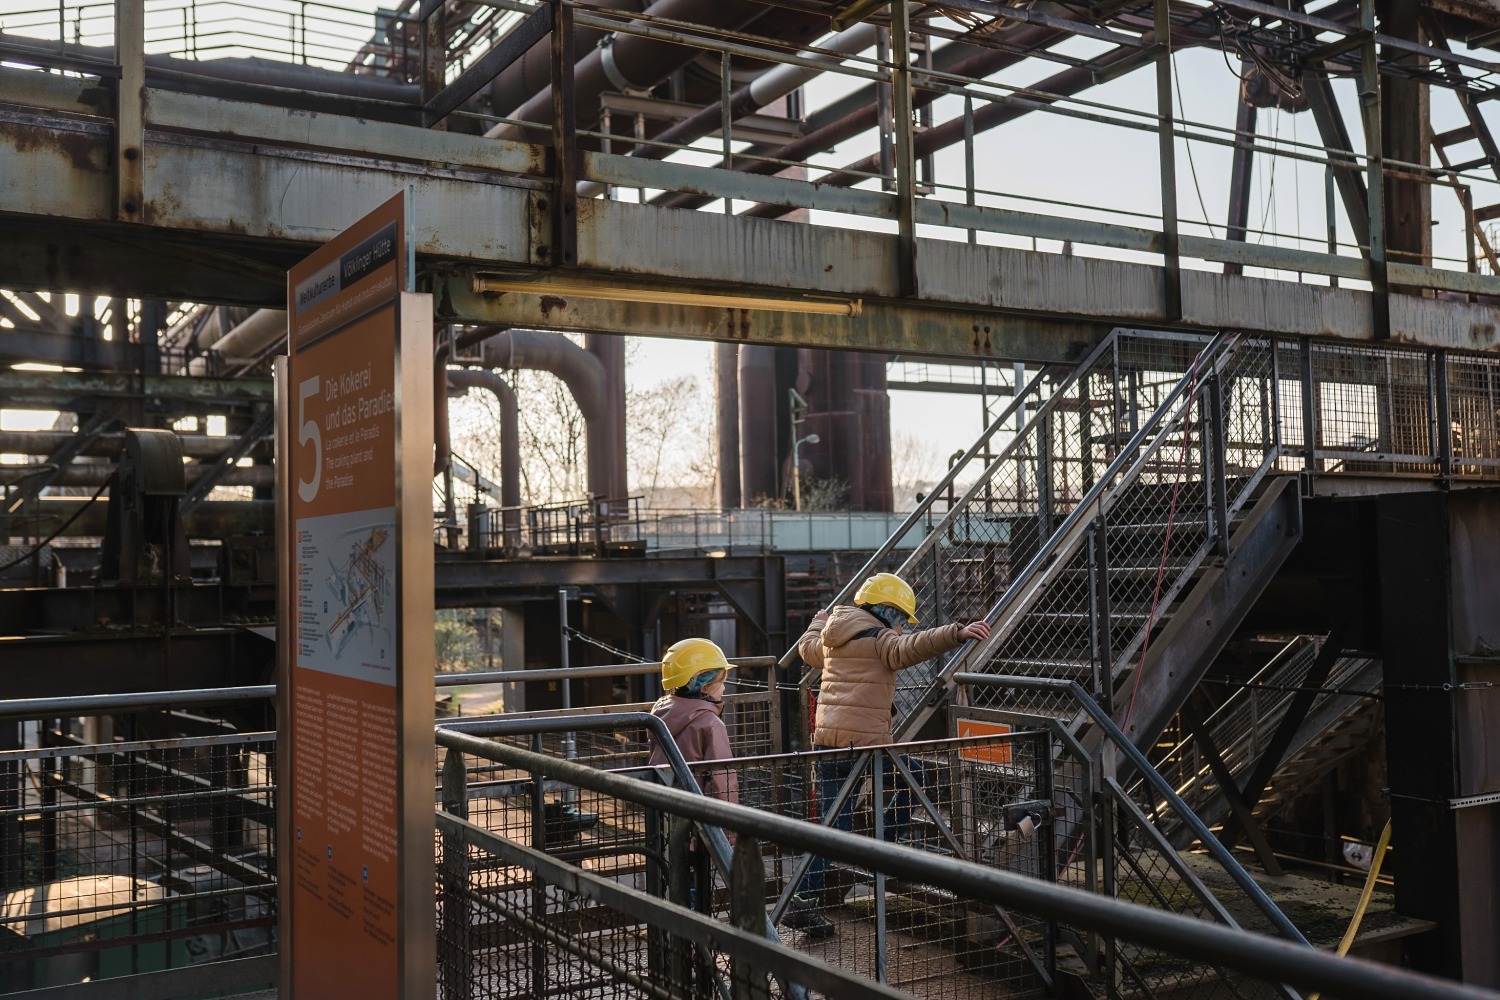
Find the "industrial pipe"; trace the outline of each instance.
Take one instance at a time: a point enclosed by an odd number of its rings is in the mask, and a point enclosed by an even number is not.
[[[721,509],[728,510],[740,506],[741,502],[738,364],[738,345],[731,343],[717,343],[715,347],[715,384],[717,455],[719,476],[719,499]]]
[[[484,342],[481,355],[483,367],[490,369],[524,369],[548,371],[562,380],[568,387],[585,421],[586,445],[588,459],[587,489],[591,496],[613,497],[611,463],[623,465],[624,454],[613,454],[606,368],[599,358],[561,334],[529,330],[509,330],[489,336]]]
[[[868,100],[856,105],[844,116],[815,127],[803,136],[765,154],[765,158],[738,160],[734,169],[747,173],[777,174],[786,169],[785,162],[805,160],[880,125],[873,85],[860,91],[868,94]],[[1026,59],[1025,50],[1047,44],[1064,34],[1055,29],[1028,25],[1017,30],[1007,38],[1009,45],[1005,50],[982,48],[953,43],[936,52],[933,59],[945,73],[981,79]],[[652,204],[676,208],[698,208],[715,199],[700,195],[665,193],[652,199]],[[918,90],[913,93],[913,108],[920,108],[934,102],[940,95],[933,91]]]
[[[824,70],[803,65],[779,64],[731,94],[729,104],[730,120],[753,113],[796,90],[820,74]],[[877,26],[862,22],[833,37],[819,47],[830,51],[808,54],[806,58],[830,68],[838,65],[845,57],[859,54],[876,43]],[[720,102],[711,102],[694,114],[655,136],[655,143],[686,145],[721,128],[723,123],[723,109]],[[630,155],[643,158],[663,159],[677,152],[666,145],[636,145]]]
[[[448,369],[447,383],[455,388],[488,390],[495,397],[500,411],[501,449],[501,489],[500,503],[505,508],[519,507],[521,503],[521,486],[518,402],[513,388],[497,372],[476,369]]]
[[[48,483],[48,487],[97,487],[105,483],[116,469],[114,463],[74,463],[60,470]],[[267,465],[236,467],[225,471],[217,481],[217,485],[271,488],[274,484],[274,467]],[[44,467],[40,464],[0,465],[0,484],[16,483]],[[192,485],[211,468],[209,464],[191,463],[183,467],[187,484]]]
[[[0,431],[0,454],[12,454],[32,456],[50,456],[65,446],[72,445],[78,436],[72,432],[46,431]],[[203,435],[178,434],[186,457],[204,459],[218,458],[232,443],[234,438]],[[97,436],[86,445],[79,454],[89,456],[115,458],[124,445],[124,433],[105,433]],[[251,452],[269,458],[271,451],[270,442],[266,441]]]
[[[222,361],[231,365],[244,365],[255,361],[287,335],[288,323],[286,310],[259,309],[222,336],[203,347],[217,353]],[[204,358],[195,358],[188,366],[189,374],[205,374],[209,364]]]
[[[738,384],[741,500],[739,506],[746,507],[760,500],[779,498],[777,414],[782,401],[776,399],[776,347],[741,343],[738,353]]]
[[[182,78],[210,79],[294,91],[359,98],[399,105],[414,105],[420,102],[420,87],[393,78],[343,72],[255,57],[226,59],[193,60],[148,53],[145,57],[147,85],[155,88]],[[26,53],[53,60],[60,56],[108,68],[115,65],[114,48],[35,39],[19,35],[0,33],[0,47],[7,60],[24,62]]]
[[[642,92],[651,89],[694,60],[702,50],[654,38],[616,32],[604,38],[575,64],[573,85],[577,107],[592,108],[604,92]],[[712,29],[738,31],[766,13],[763,5],[742,0],[659,0],[647,9],[654,18],[674,20]],[[509,117],[532,122],[550,122],[552,113],[552,88],[550,82]],[[491,137],[525,140],[527,130],[502,122],[485,133]]]
[[[489,85],[488,92],[492,112],[499,117],[515,117],[512,112],[550,85],[551,75],[550,39],[544,37],[503,70]],[[609,32],[584,26],[574,26],[574,46],[576,52],[587,52],[593,49]],[[640,11],[646,6],[639,0],[597,0],[596,4],[600,9]]]
[[[1094,74],[1100,69],[1141,51],[1133,47],[1121,47],[1094,60],[1089,65],[1069,68],[1030,87],[1025,99],[1035,107],[1019,106],[996,102],[987,103],[973,112],[971,133],[976,135],[1017,119],[1035,110],[1081,92],[1094,85]],[[967,129],[963,118],[959,117],[916,133],[913,139],[913,156],[920,159],[964,140]],[[819,186],[849,187],[868,179],[869,174],[880,167],[877,154],[868,156],[837,171],[817,179]],[[741,214],[748,217],[777,218],[796,209],[778,205],[761,204]],[[1155,33],[1147,32],[1142,35],[1142,47],[1154,45]]]

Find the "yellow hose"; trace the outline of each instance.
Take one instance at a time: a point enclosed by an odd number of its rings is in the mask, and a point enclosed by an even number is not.
[[[1338,946],[1336,954],[1341,957],[1347,955],[1356,936],[1372,896],[1373,892],[1391,836],[1391,822],[1388,820],[1380,836],[1360,898],[1349,925]],[[1307,1000],[1319,1000],[1321,993],[1315,992],[1308,996]]]

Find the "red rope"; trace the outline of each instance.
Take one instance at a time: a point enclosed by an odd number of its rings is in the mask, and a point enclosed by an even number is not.
[[[1168,559],[1179,493],[1187,469],[1192,418],[1192,401],[1196,390],[1199,368],[1204,352],[1200,351],[1194,360],[1188,396],[1188,406],[1184,414],[1184,426],[1181,459],[1177,476],[1174,481],[1167,519],[1165,537],[1139,660],[1132,684],[1131,694],[1121,728],[1127,730],[1133,710],[1150,643],[1152,629],[1156,622],[1166,566]]]

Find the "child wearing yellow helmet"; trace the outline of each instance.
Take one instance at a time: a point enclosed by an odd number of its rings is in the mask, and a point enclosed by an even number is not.
[[[722,719],[724,685],[729,665],[721,649],[708,639],[689,638],[677,642],[666,651],[662,666],[663,695],[653,706],[652,713],[664,721],[684,759],[690,764],[707,760],[729,760],[732,756],[727,729]],[[733,768],[694,770],[702,789],[707,795],[731,802],[738,802],[738,779]],[[665,754],[654,738],[650,764],[658,766],[668,763]]]

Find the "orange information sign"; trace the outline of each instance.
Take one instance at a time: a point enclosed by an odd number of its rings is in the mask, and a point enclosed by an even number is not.
[[[1012,748],[1009,742],[979,744],[961,747],[958,752],[962,759],[985,763],[1008,764],[1012,762]],[[959,719],[956,724],[959,738],[1003,735],[1011,732],[1012,728],[1005,724],[968,719]]]
[[[278,456],[282,602],[280,641],[282,992],[297,1000],[343,996],[372,1000],[433,995],[432,944],[432,561],[430,535],[431,311],[428,297],[403,294],[409,280],[406,199],[399,195],[310,256],[289,273],[289,356],[278,370]]]

